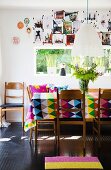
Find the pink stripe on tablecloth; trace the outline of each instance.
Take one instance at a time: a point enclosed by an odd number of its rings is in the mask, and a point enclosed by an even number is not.
[[[96,157],[76,157],[62,156],[59,156],[55,157],[45,157],[45,162],[99,162],[98,158]]]

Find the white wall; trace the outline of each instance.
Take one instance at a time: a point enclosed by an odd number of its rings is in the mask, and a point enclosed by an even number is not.
[[[78,82],[74,77],[67,77],[69,76],[64,77],[56,76],[57,77],[49,76],[35,76],[34,71],[34,49],[36,45],[37,44],[33,44],[33,32],[30,36],[26,33],[26,29],[21,30],[17,29],[17,24],[20,20],[24,21],[24,18],[28,17],[32,18],[43,14],[44,13],[49,14],[50,12],[51,11],[39,10],[18,10],[10,9],[8,10],[1,10],[0,13],[0,21],[1,41],[2,61],[2,76],[1,78],[2,82],[1,86],[2,88],[2,84],[6,81],[24,81],[27,85],[35,83],[39,84],[50,83],[59,84],[57,85],[69,84],[70,87],[75,88],[79,87]],[[93,83],[91,81],[89,85],[91,87],[102,87],[107,88],[111,87],[111,77],[105,77],[103,76],[98,78],[98,80]],[[20,121],[21,119],[20,113],[14,116],[14,113],[10,113],[8,117],[7,118],[12,121]],[[15,46],[12,42],[12,37],[17,35],[20,39],[20,44],[16,45]],[[27,100],[26,98],[26,102],[27,104]]]

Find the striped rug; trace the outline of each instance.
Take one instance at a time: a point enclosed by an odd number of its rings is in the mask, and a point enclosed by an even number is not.
[[[97,157],[77,157],[61,156],[57,156],[55,157],[45,157],[45,170],[60,170],[58,169],[71,170],[75,169],[79,170],[77,169],[84,170],[102,170],[103,168]]]

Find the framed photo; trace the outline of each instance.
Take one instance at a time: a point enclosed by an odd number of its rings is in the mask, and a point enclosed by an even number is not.
[[[63,24],[62,20],[53,20],[53,33],[55,34],[58,33],[56,34],[61,34],[63,31]]]
[[[69,34],[67,35],[66,36],[66,45],[73,45],[74,43],[75,35],[73,34]]]
[[[78,12],[79,11],[75,12],[65,12],[65,20],[72,21],[72,22],[77,20]]]
[[[34,28],[34,39],[33,43],[41,43],[42,42],[42,38],[43,30],[40,28]]]
[[[64,19],[64,17],[65,11],[63,10],[59,11],[56,11],[54,14],[54,18],[57,19]]]
[[[62,34],[53,34],[53,43],[56,44],[63,44],[64,42],[64,35]]]
[[[64,21],[63,24],[63,34],[72,34],[72,21]]]
[[[45,30],[43,33],[43,44],[47,43],[52,44],[52,33],[50,29],[49,30]]]
[[[111,45],[111,33],[107,32],[102,32],[102,45]]]

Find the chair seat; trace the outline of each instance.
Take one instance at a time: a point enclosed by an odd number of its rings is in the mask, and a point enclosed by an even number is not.
[[[6,108],[17,107],[21,107],[25,106],[21,103],[8,103],[0,105],[1,108]]]

